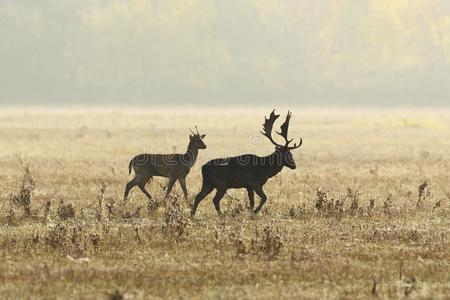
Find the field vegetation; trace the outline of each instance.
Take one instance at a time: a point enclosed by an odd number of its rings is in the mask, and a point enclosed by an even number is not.
[[[131,299],[174,298],[238,299],[361,298],[399,298],[446,299],[450,293],[450,111],[400,109],[348,110],[293,108],[290,135],[303,137],[304,145],[293,153],[297,164],[296,171],[285,169],[264,186],[269,199],[260,214],[253,216],[247,211],[248,202],[245,190],[230,190],[221,203],[224,216],[217,218],[210,195],[201,203],[194,219],[189,217],[189,207],[177,183],[169,200],[163,201],[166,179],[157,178],[148,184],[148,189],[155,199],[152,203],[136,188],[127,204],[122,204],[123,190],[128,178],[128,162],[136,154],[144,152],[157,153],[184,152],[188,143],[189,127],[199,126],[208,148],[200,152],[199,159],[186,180],[191,201],[201,186],[200,166],[210,159],[248,153],[269,155],[274,147],[258,132],[271,108],[195,110],[181,108],[153,109],[8,109],[0,110],[0,192],[0,299],[34,298]]]

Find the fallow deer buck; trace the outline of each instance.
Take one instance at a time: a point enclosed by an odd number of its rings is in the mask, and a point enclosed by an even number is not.
[[[217,190],[213,200],[214,205],[218,214],[221,215],[220,202],[228,189],[233,188],[243,188],[247,189],[250,206],[253,213],[256,214],[260,211],[267,199],[262,187],[267,181],[267,180],[280,172],[284,166],[294,170],[296,166],[292,155],[291,150],[299,148],[302,144],[302,138],[298,145],[289,146],[293,139],[288,139],[288,132],[291,115],[289,111],[284,122],[281,126],[281,132],[277,132],[285,141],[284,145],[276,143],[272,136],[272,128],[279,115],[275,115],[275,110],[270,114],[269,118],[265,118],[262,134],[268,138],[275,146],[275,151],[271,154],[264,157],[248,154],[235,157],[211,160],[202,167],[203,184],[200,193],[196,196],[195,201],[192,207],[191,215],[194,216],[199,204],[213,189]],[[258,207],[254,211],[254,194],[255,192],[261,199]]]
[[[129,164],[129,174],[134,170],[134,178],[126,184],[124,196],[124,202],[127,201],[130,190],[137,185],[142,192],[146,195],[149,200],[153,200],[151,196],[145,188],[146,184],[151,180],[153,176],[157,176],[169,178],[168,184],[165,196],[166,199],[172,190],[174,184],[178,180],[182,189],[185,198],[187,199],[188,195],[186,184],[186,177],[189,173],[191,168],[195,163],[200,149],[206,149],[206,146],[203,140],[206,136],[200,134],[196,125],[196,134],[191,130],[190,140],[185,154],[141,154],[134,157]]]

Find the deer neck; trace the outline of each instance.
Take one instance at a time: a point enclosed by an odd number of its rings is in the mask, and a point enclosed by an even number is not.
[[[186,160],[185,160],[190,166],[194,165],[197,159],[199,151],[197,148],[192,145],[192,143],[189,143],[186,153],[184,154],[186,158]]]
[[[265,157],[266,160],[265,163],[268,167],[267,170],[267,174],[268,178],[270,178],[276,175],[282,170],[283,166],[282,154],[280,151],[276,150],[274,152],[268,156]]]

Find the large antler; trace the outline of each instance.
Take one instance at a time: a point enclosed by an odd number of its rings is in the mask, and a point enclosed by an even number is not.
[[[280,115],[275,115],[275,110],[273,110],[269,117],[269,119],[265,118],[265,124],[264,122],[263,128],[264,132],[262,132],[274,145],[290,149],[290,150],[299,148],[302,144],[302,140],[300,137],[300,141],[298,145],[294,144],[295,145],[291,147],[287,146],[292,142],[293,139],[288,140],[288,134],[289,124],[292,113],[289,110],[285,121],[281,126],[281,132],[277,132],[277,134],[283,137],[285,141],[285,145],[284,146],[277,143],[273,140],[272,135],[271,136],[273,126],[275,121],[279,116]]]
[[[289,111],[288,111],[285,122],[281,125],[281,132],[275,132],[279,135],[283,137],[286,143],[286,146],[289,145],[290,141],[291,143],[293,139],[289,140],[288,139],[287,135],[288,135],[289,124],[291,116],[291,112]]]
[[[279,117],[281,115],[277,115],[273,112],[275,112],[275,108],[271,113],[269,117],[270,118],[265,118],[265,121],[263,125],[263,131],[260,132],[269,139],[274,145],[279,147],[283,147],[283,146],[275,142],[272,137],[272,130],[274,123]]]
[[[292,113],[289,110],[285,121],[281,127],[281,131],[280,133],[276,132],[285,139],[286,143],[285,147],[286,147],[291,150],[299,148],[302,144],[302,140],[300,137],[300,141],[298,145],[295,142],[294,146],[290,147],[288,145],[294,140],[292,139],[288,140],[288,134],[289,124]]]
[[[298,146],[295,142],[294,145],[295,146],[290,147],[286,147],[291,150],[299,148],[301,145],[302,147],[303,140],[302,142],[302,138],[301,137]]]

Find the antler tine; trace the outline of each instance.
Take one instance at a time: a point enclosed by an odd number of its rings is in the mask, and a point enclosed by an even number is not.
[[[196,128],[197,135],[200,135],[196,124],[195,126],[195,130]]]
[[[296,144],[295,143],[293,147],[289,147],[287,148],[291,150],[295,149],[300,148],[298,147],[302,146],[303,141],[301,137],[298,145]]]
[[[283,147],[283,146],[275,142],[272,137],[272,130],[274,123],[276,120],[280,115],[276,115],[275,112],[275,108],[271,113],[269,117],[270,118],[265,117],[265,121],[263,125],[263,131],[260,132],[265,136],[276,146]]]
[[[293,139],[288,140],[288,132],[290,120],[292,113],[289,111],[288,111],[285,122],[281,125],[281,132],[275,132],[279,135],[283,137],[286,143],[285,146],[288,146],[290,142],[292,142]]]
[[[189,128],[190,132],[194,135],[196,134],[191,130],[193,129]]]

